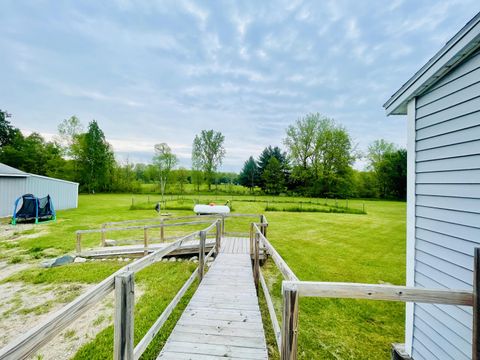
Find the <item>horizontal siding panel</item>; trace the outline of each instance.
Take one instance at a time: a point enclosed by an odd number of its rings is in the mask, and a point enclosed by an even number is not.
[[[430,137],[440,135],[451,132],[475,126],[480,125],[480,111],[478,111],[455,119],[449,120],[436,124],[420,129],[416,130],[416,139],[419,140]]]
[[[473,141],[480,139],[480,126],[476,126],[471,128],[460,130],[453,132],[433,137],[420,140],[416,141],[416,147],[417,151],[434,148]],[[478,153],[478,151],[475,152]]]
[[[425,345],[421,343],[421,341],[414,337],[412,344],[412,358],[416,360],[439,360],[439,358],[434,355]]]
[[[471,342],[459,334],[452,330],[460,325],[457,320],[448,317],[442,319],[447,322],[443,322],[438,318],[432,315],[427,309],[419,305],[416,309],[418,317],[420,317],[430,329],[440,329],[442,326],[443,328],[440,336],[448,342],[449,346],[452,346],[464,356],[468,359],[471,357]],[[468,335],[471,336],[470,332]]]
[[[416,164],[416,172],[419,173],[424,172],[447,171],[461,170],[480,169],[480,155],[472,155],[458,158],[454,158],[435,160],[430,161],[426,162],[420,162]]]
[[[428,252],[421,251],[417,247],[416,252],[416,260],[432,268],[432,269],[436,269],[464,283],[461,286],[462,290],[466,286],[464,285],[471,286],[472,282],[472,271],[452,263],[453,262],[446,261],[436,257]],[[443,284],[442,279],[432,276],[432,279],[437,281]]]
[[[480,155],[480,140],[475,140],[477,141],[472,141],[434,148],[426,149],[418,151],[417,150],[416,159],[417,162],[434,160],[441,159],[461,157],[473,155]]]
[[[442,172],[438,172],[418,173],[416,176],[416,183],[419,184],[476,184],[480,183],[480,169],[476,169],[474,170],[446,171]],[[476,201],[476,210],[480,212],[480,203]],[[464,208],[460,208],[461,210]]]
[[[421,206],[416,206],[416,213],[418,216],[437,220],[441,221],[479,228],[480,230],[480,214],[451,210],[446,209],[432,208]]]
[[[469,198],[480,199],[480,184],[464,184],[460,185],[456,184],[416,184],[416,194],[421,195],[434,195],[441,196],[460,197]]]
[[[458,318],[454,316],[449,312],[443,310],[435,304],[423,304],[419,303],[415,306],[423,311],[427,312],[436,319],[445,324],[449,324],[450,329],[459,336],[470,345],[470,340],[472,336],[472,319],[470,316],[466,316],[463,322]]]
[[[417,236],[416,249],[420,250],[433,256],[453,264],[455,264],[471,272],[472,267],[473,263],[473,257],[466,254],[460,252],[452,251],[452,249],[444,247],[428,241],[424,240]]]
[[[479,246],[479,244],[475,242],[462,239],[442,234],[428,230],[416,227],[416,233],[417,241],[420,239],[443,247],[451,250],[453,254],[461,253],[470,257],[470,266],[467,267],[472,269],[473,261],[474,248]]]
[[[454,88],[450,89],[450,94],[442,98],[438,98],[434,101],[428,104],[421,107],[417,108],[416,113],[418,118],[431,114],[442,111],[472,99],[480,96],[480,83],[466,83],[464,88],[455,92]],[[445,85],[448,87],[449,85]]]
[[[470,360],[461,351],[456,348],[451,344],[434,329],[430,326],[418,316],[415,316],[414,320],[414,324],[417,331],[415,336],[441,359],[464,360]]]
[[[415,266],[416,268],[416,276],[415,280],[420,286],[428,288],[443,288],[448,289],[471,290],[472,286],[453,274],[451,274],[445,269],[439,270],[438,265],[436,264],[432,266],[423,262],[424,256],[418,257],[417,258]],[[435,261],[429,259],[425,259],[431,263],[435,263]],[[418,278],[417,280],[417,275],[423,275],[423,278]],[[472,278],[472,275],[469,276]]]
[[[478,242],[480,239],[480,229],[461,225],[458,224],[446,223],[442,221],[418,217],[416,220],[416,227],[424,229],[459,238],[473,242]]]
[[[464,76],[473,71],[474,71],[480,67],[480,52],[477,52],[467,59],[459,66],[454,69],[443,77],[436,83],[434,85],[429,91],[429,93],[443,86]]]
[[[464,198],[449,197],[441,196],[433,196],[417,195],[416,200],[417,205],[440,208],[454,210],[465,211],[469,212],[480,213],[480,200],[476,199]],[[432,173],[424,173],[423,175],[427,175]],[[446,172],[445,174],[450,174]]]
[[[416,125],[417,129],[419,129],[449,120],[461,117],[471,113],[476,112],[480,109],[480,98],[475,98],[460,104],[454,107],[422,117],[417,117],[416,121]]]
[[[416,104],[417,108],[422,107],[438,99],[442,98],[467,87],[468,86],[477,82],[480,80],[480,67],[477,63],[477,67],[462,76],[458,77],[452,81],[444,84],[444,85],[431,90],[427,93],[421,96],[417,99]]]

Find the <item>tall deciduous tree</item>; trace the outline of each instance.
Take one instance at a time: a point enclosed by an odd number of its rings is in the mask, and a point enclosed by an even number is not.
[[[72,148],[75,142],[76,137],[83,133],[84,129],[79,119],[75,116],[71,116],[70,118],[62,121],[58,126],[58,134],[57,141],[61,146],[66,156],[70,157],[73,156]]]
[[[0,108],[0,148],[11,143],[14,136],[14,129],[11,125],[9,121],[6,118],[10,116],[6,111],[2,111]]]
[[[214,179],[217,168],[221,165],[226,152],[224,146],[224,136],[221,132],[217,132],[213,130],[202,130],[200,135],[196,135],[193,142],[192,157],[193,169],[201,169],[204,171],[208,186],[208,189],[211,190],[211,185]]]
[[[249,188],[252,193],[254,187],[259,184],[259,170],[256,162],[251,155],[250,158],[245,162],[241,172],[240,171],[239,180],[240,184]]]
[[[287,147],[294,167],[292,175],[295,181],[303,185],[311,195],[345,194],[349,192],[352,182],[351,178],[352,172],[351,166],[355,158],[353,143],[347,131],[343,126],[336,124],[334,120],[324,117],[318,114],[309,114],[298,120],[294,125],[288,126],[284,143]]]
[[[178,161],[176,155],[172,153],[171,148],[165,143],[155,144],[154,148],[155,154],[153,158],[153,163],[157,166],[158,170],[160,186],[162,201],[164,200],[164,195],[166,186],[169,180],[170,174],[172,169],[177,165]]]

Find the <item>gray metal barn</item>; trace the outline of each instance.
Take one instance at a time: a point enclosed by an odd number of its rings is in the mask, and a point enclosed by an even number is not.
[[[474,247],[480,246],[480,14],[476,15],[425,65],[392,96],[384,106],[388,114],[406,114],[408,126],[407,265],[407,286],[443,288],[472,290],[473,280],[473,261]],[[472,357],[472,307],[444,305],[416,304],[407,304],[405,348],[413,359],[445,359],[466,360]]]
[[[52,197],[54,206],[56,210],[75,208],[78,206],[78,183],[58,179],[32,174],[26,173],[1,163],[0,164],[0,217],[10,216],[12,215],[14,203],[16,199],[24,194],[30,193],[38,197],[43,197],[49,195]]]

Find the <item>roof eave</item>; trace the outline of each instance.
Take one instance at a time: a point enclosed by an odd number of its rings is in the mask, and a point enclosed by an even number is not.
[[[407,103],[413,98],[420,95],[447,73],[461,61],[480,47],[480,13],[479,13],[471,20],[439,51],[398,90],[397,90],[383,106],[385,108],[387,115],[404,115],[407,111]]]

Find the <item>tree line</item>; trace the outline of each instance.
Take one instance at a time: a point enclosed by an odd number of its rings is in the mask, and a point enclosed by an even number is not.
[[[74,116],[61,122],[58,127],[58,134],[52,141],[47,141],[36,132],[25,137],[18,128],[11,125],[8,113],[0,110],[0,162],[28,172],[79,182],[81,192],[140,192],[142,184],[155,184],[162,197],[167,190],[183,193],[188,183],[198,192],[203,184],[210,190],[217,184],[240,184],[257,193],[297,195],[317,197],[368,197],[404,199],[406,195],[406,150],[384,140],[378,140],[372,143],[365,154],[359,152],[346,128],[334,120],[315,113],[304,116],[286,129],[282,147],[268,145],[256,160],[252,155],[245,162],[240,174],[218,172],[226,153],[223,134],[213,130],[203,130],[194,137],[192,145],[191,169],[178,167],[179,161],[167,143],[159,143],[154,146],[152,164],[132,163],[127,160],[121,163],[116,160],[113,151],[97,121],[93,120],[85,128],[79,119]],[[358,171],[353,168],[354,161],[362,157],[369,163],[366,171]]]
[[[301,118],[287,128],[283,142],[287,151],[283,151],[277,146],[267,146],[256,161],[252,155],[245,162],[239,177],[239,182],[253,191],[256,187],[268,194],[276,195],[284,193],[315,197],[355,197],[406,199],[406,150],[384,140],[377,140],[370,145],[366,154],[362,154],[357,148],[346,128],[329,118],[313,113]],[[363,157],[368,163],[367,171],[353,170],[353,162]]]

